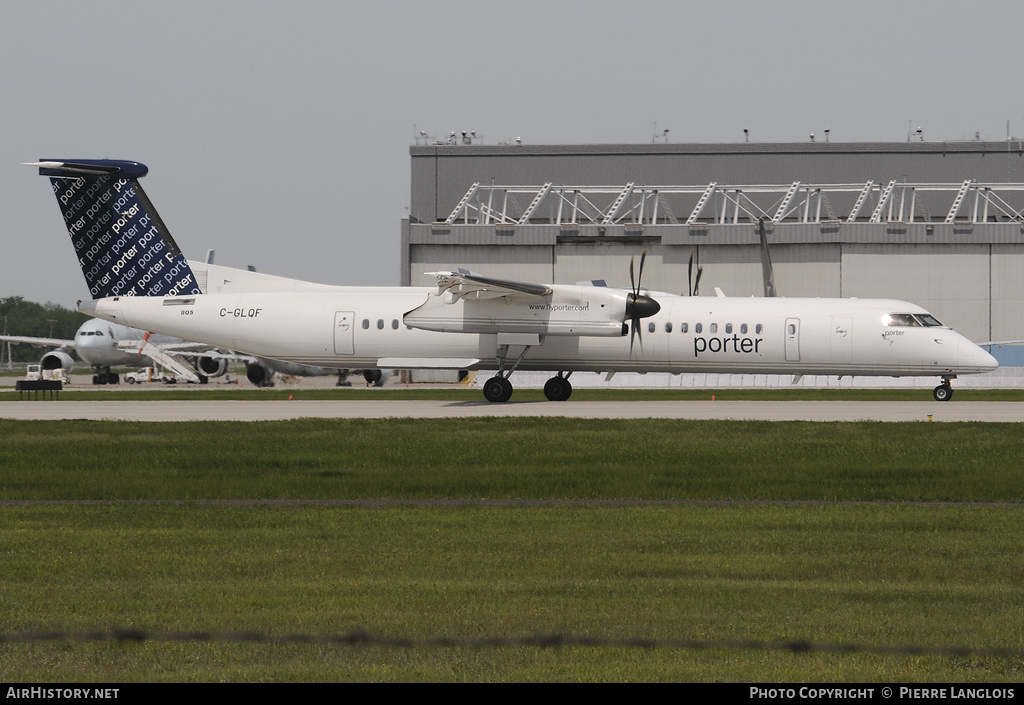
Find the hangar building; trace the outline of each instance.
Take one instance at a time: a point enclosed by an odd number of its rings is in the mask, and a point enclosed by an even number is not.
[[[494,276],[543,283],[570,283],[603,278],[611,286],[629,286],[629,258],[648,251],[643,284],[650,289],[686,293],[691,285],[690,257],[703,269],[699,294],[708,295],[717,287],[732,297],[765,294],[758,221],[764,219],[777,296],[899,298],[922,305],[947,324],[977,341],[1024,338],[1024,140],[947,142],[755,144],[510,145],[438,144],[411,146],[411,196],[409,216],[402,225],[402,284],[431,285],[424,272],[462,267]]]

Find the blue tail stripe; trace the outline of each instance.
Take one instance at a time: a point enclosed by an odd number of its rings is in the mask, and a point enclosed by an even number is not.
[[[143,164],[110,160],[49,160],[49,165],[40,168],[40,173],[49,176],[92,297],[96,299],[114,296],[170,296],[202,293],[188,264],[136,179],[149,171]]]

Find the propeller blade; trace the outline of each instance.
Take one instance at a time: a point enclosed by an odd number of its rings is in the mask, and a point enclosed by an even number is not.
[[[631,258],[630,267],[630,274],[632,291],[626,298],[626,316],[630,321],[630,357],[632,357],[634,340],[639,339],[641,349],[642,351],[642,330],[640,326],[640,319],[656,315],[660,310],[660,304],[650,296],[640,294],[640,284],[646,256],[646,248],[641,253],[639,270],[634,278],[634,258]]]
[[[688,269],[688,295],[693,296],[693,274],[694,254],[692,251],[689,258]]]
[[[632,360],[634,339],[639,340],[639,346],[641,353],[643,348],[642,337],[642,330],[639,317],[635,317],[631,320],[630,329],[630,346],[629,355]]]
[[[703,268],[702,266],[698,266],[696,279],[694,285],[693,296],[699,296],[699,282],[702,274]]]
[[[775,293],[774,276],[769,247],[766,234],[764,222],[764,218],[759,218],[759,233],[762,252],[762,266],[765,297],[774,297]]]

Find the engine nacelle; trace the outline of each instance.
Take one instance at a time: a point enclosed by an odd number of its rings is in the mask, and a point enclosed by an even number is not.
[[[516,292],[504,293],[477,292],[457,297],[451,290],[428,295],[423,304],[404,314],[402,322],[411,327],[441,332],[490,334],[511,333],[572,336],[621,337],[623,322],[629,320],[627,309],[629,292],[605,287],[552,285],[548,296],[528,295]]]
[[[254,363],[249,363],[246,369],[246,377],[252,384],[258,387],[268,387],[273,386],[273,376],[274,372],[262,364]]]
[[[228,369],[228,362],[226,358],[200,357],[196,361],[196,368],[202,374],[208,377],[218,377],[224,375]]]
[[[49,352],[41,358],[40,364],[42,371],[63,369],[65,375],[70,375],[73,368],[74,361],[69,354],[58,350]]]

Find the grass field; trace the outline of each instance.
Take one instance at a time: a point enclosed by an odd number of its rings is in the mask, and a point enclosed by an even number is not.
[[[0,422],[0,633],[134,629],[156,638],[140,642],[78,639],[0,642],[0,678],[9,681],[255,680],[884,681],[1019,681],[1024,671],[1024,567],[1019,546],[1024,529],[1023,441],[1017,424],[754,423],[543,419],[471,419],[454,424],[431,420],[311,420],[251,423]],[[167,640],[168,632],[255,632],[269,637],[339,635],[359,630],[386,639],[412,639],[414,646]],[[427,640],[531,637],[554,634],[596,642],[587,646],[430,646]],[[740,641],[854,645],[861,650],[827,652],[719,646]],[[615,639],[655,639],[656,648],[622,646]],[[707,642],[709,649],[671,647],[670,640]],[[963,647],[961,654],[935,654],[935,647]],[[890,651],[919,646],[924,653]]]

